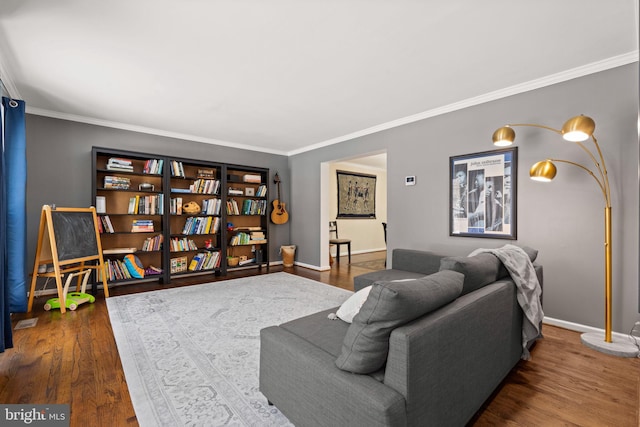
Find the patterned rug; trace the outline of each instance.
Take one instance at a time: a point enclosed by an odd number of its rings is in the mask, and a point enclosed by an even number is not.
[[[290,426],[289,421],[274,406],[269,406],[258,388],[259,358],[259,332],[261,328],[281,323],[322,310],[338,306],[353,293],[348,291],[286,273],[281,272],[266,275],[108,298],[107,303],[112,326],[138,422],[142,426]]]

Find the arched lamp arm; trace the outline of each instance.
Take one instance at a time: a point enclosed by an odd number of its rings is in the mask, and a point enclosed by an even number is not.
[[[509,124],[505,126],[508,127],[533,127],[540,128],[552,131],[561,135],[563,135],[562,134],[561,130],[538,124],[530,124],[524,123],[522,124]]]
[[[581,168],[594,178],[602,192],[605,199],[605,203],[606,207],[611,207],[610,200],[607,189],[604,183],[599,180],[597,176],[593,172],[593,171],[586,167],[578,163],[566,160],[558,159],[548,159],[549,161],[554,162],[558,162],[565,163]]]

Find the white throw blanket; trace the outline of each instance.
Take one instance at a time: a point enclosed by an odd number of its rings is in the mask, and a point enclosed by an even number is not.
[[[528,348],[529,344],[541,337],[540,325],[544,315],[542,310],[540,298],[542,291],[534,267],[527,254],[521,247],[508,244],[500,248],[494,249],[488,249],[480,248],[472,252],[469,256],[473,256],[479,253],[487,252],[493,254],[501,261],[508,271],[517,288],[517,300],[525,315],[522,328],[522,342],[523,352],[521,358],[525,360],[530,360],[530,355]]]

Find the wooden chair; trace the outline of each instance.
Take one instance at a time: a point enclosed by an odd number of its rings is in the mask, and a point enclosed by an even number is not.
[[[336,245],[336,257],[338,263],[340,260],[340,249],[342,245],[347,245],[348,255],[348,260],[350,265],[351,261],[351,239],[344,239],[339,238],[338,234],[337,221],[329,221],[329,229],[330,239],[329,241],[330,245]],[[332,234],[336,234],[334,238],[331,237]]]
[[[387,244],[387,224],[386,222],[382,222],[382,223],[384,234],[385,248]],[[384,262],[385,268],[387,265],[387,261],[385,256],[385,264]]]

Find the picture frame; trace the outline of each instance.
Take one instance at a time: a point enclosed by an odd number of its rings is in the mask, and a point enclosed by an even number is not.
[[[375,212],[376,175],[373,175],[337,170],[337,218],[347,218],[376,219]]]
[[[516,240],[517,233],[517,146],[509,148],[450,157],[449,178],[450,187],[449,196],[449,210],[450,236],[463,237],[477,237]]]
[[[251,197],[255,196],[255,189],[252,187],[246,187],[245,190],[245,196],[249,196]]]

